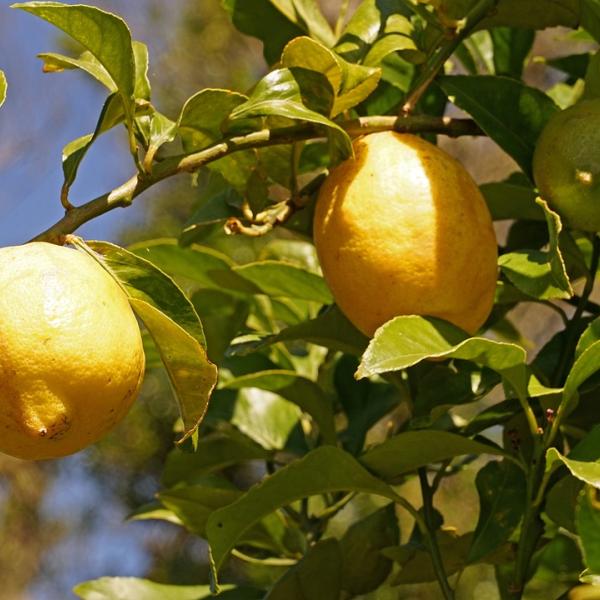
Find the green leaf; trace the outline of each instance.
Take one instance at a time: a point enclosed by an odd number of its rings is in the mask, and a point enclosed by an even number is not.
[[[476,484],[480,500],[480,509],[478,522],[473,537],[473,541],[467,558],[468,562],[476,562],[495,550],[502,544],[507,541],[521,520],[526,504],[526,482],[523,472],[512,463],[506,461],[500,462],[493,462],[487,464],[477,473]]]
[[[576,525],[579,536],[585,564],[592,573],[600,574],[600,501],[598,497],[598,489],[591,486],[586,486],[579,495],[576,512]]]
[[[334,383],[338,396],[348,420],[348,426],[340,435],[344,448],[356,456],[363,449],[367,433],[376,423],[395,408],[402,400],[401,395],[397,393],[395,389],[385,383],[373,382],[366,379],[358,382],[353,378],[358,364],[356,357],[348,355],[343,355],[338,362],[334,374]]]
[[[556,468],[557,463],[561,462],[566,466],[573,476],[591,486],[596,488],[600,488],[600,461],[592,462],[585,462],[578,460],[573,460],[564,456],[555,448],[550,448],[546,453],[546,471],[550,471]]]
[[[578,356],[573,365],[565,383],[563,391],[563,397],[561,401],[561,409],[565,417],[572,412],[577,405],[578,399],[577,390],[588,378],[600,369],[600,342],[594,342],[589,346]]]
[[[393,503],[376,511],[367,517],[352,524],[340,541],[343,558],[342,588],[352,595],[366,594],[376,589],[387,579],[392,567],[392,561],[382,555],[380,551],[386,547],[398,545],[399,539],[399,529]]]
[[[484,76],[445,76],[438,79],[442,88],[453,103],[470,114],[487,135],[491,138],[510,156],[515,160],[527,175],[531,176],[533,154],[537,140],[546,122],[558,109],[551,99],[541,91],[527,86],[520,82],[506,77]]]
[[[578,497],[583,485],[581,481],[572,476],[565,476],[552,486],[546,495],[545,504],[545,511],[549,518],[561,527],[573,533],[576,533],[575,516],[575,511]]]
[[[293,22],[304,25],[311,36],[323,43],[327,45],[332,45],[335,40],[334,34],[329,23],[322,13],[317,0],[270,0],[273,4]]]
[[[151,86],[148,78],[149,58],[148,47],[142,42],[132,40],[132,46],[134,55],[135,71],[134,96],[138,99],[150,100]]]
[[[491,444],[484,443],[449,432],[432,430],[419,430],[401,433],[391,438],[369,450],[360,457],[361,463],[380,477],[386,480],[393,480],[404,474],[415,471],[420,467],[450,459],[457,456],[486,454],[503,455],[504,451],[500,448]]]
[[[208,246],[193,245],[186,247],[180,247],[174,238],[160,238],[153,240],[139,242],[130,246],[129,250],[138,256],[151,262],[162,270],[173,276],[180,277],[194,281],[204,288],[219,290],[224,288],[233,292],[248,294],[259,293],[259,289],[232,271],[233,261],[225,254]]]
[[[437,576],[432,564],[430,553],[422,548],[416,548],[412,545],[408,545],[386,548],[382,553],[399,564],[401,568],[400,572],[393,578],[393,585],[402,585],[423,583],[435,581]],[[458,536],[449,532],[442,531],[437,534],[439,546],[445,573],[449,576],[465,568],[467,555],[472,541],[472,533]],[[500,559],[504,558],[507,563],[511,559],[510,554],[503,549],[498,553]]]
[[[334,96],[334,103],[330,112],[333,117],[355,106],[364,100],[377,86],[381,73],[380,69],[349,63],[332,51],[311,39],[304,36],[293,40],[286,46],[283,52],[281,61],[282,65],[290,69],[295,73],[294,68],[300,68],[318,72],[325,76],[331,86]]]
[[[103,577],[98,579],[79,584],[73,590],[76,595],[84,600],[208,600],[212,597],[209,585],[191,586],[179,586],[159,584],[148,580],[129,577]],[[221,587],[225,591],[235,589],[234,586],[225,585]],[[241,600],[247,596],[237,596]]]
[[[559,246],[559,235],[562,229],[562,224],[557,213],[551,210],[543,199],[539,199],[535,202],[544,209],[549,233],[549,251],[533,250],[520,250],[500,256],[498,263],[502,271],[506,276],[518,289],[535,298],[543,299],[569,298],[574,294],[566,271],[565,264]]]
[[[442,320],[415,316],[399,316],[388,322],[378,329],[363,356],[356,374],[357,379],[387,372],[401,370],[414,365],[427,358],[456,358],[473,361],[501,373],[506,372],[524,365],[526,356],[524,349],[519,346],[478,337],[468,338],[466,334],[456,327]]]
[[[194,483],[200,476],[227,468],[234,465],[256,460],[265,460],[271,458],[271,453],[261,447],[242,434],[229,434],[216,432],[199,439],[196,450],[192,453],[183,451],[178,448],[173,449],[167,457],[162,475],[162,484],[166,487],[171,487],[183,482],[190,484]]]
[[[577,79],[584,79],[587,71],[590,60],[590,54],[586,52],[584,53],[574,54],[545,60],[547,65],[564,73],[569,76],[568,83],[575,83]]]
[[[254,117],[283,117],[294,120],[304,121],[326,127],[332,135],[332,138],[336,152],[340,157],[344,158],[353,154],[350,139],[345,131],[332,121],[322,115],[307,108],[302,102],[300,86],[289,69],[283,68],[271,72],[257,83],[249,99],[231,112],[230,119],[232,121]]]
[[[201,323],[191,303],[170,278],[150,263],[119,247],[105,242],[88,242],[89,247],[101,256],[100,261],[119,282],[128,296],[133,309],[149,331],[158,349],[178,402],[184,425],[184,440],[195,432],[206,412],[210,395],[216,383],[218,369],[207,359],[204,335]]]
[[[231,503],[239,498],[243,493],[225,479],[213,476],[204,478],[203,482],[192,485],[180,485],[174,488],[160,491],[157,496],[162,504],[180,519],[185,528],[196,535],[203,537],[205,533],[205,527],[209,517],[215,510]]]
[[[7,81],[4,73],[1,69],[0,72],[0,107],[2,106],[6,98],[7,88]]]
[[[363,0],[358,6],[344,30],[335,48],[336,51],[349,61],[356,62],[363,60],[369,51],[377,41],[381,34],[399,34],[410,37],[412,30],[412,26],[408,18],[411,12],[401,0],[393,0],[382,2],[375,0]]]
[[[531,29],[519,29],[507,27],[499,27],[490,29],[490,34],[493,46],[495,74],[499,76],[508,76],[516,79],[520,79],[523,71],[524,62],[532,48],[535,37],[535,32]]]
[[[91,51],[85,51],[77,58],[55,53],[41,53],[37,56],[43,60],[43,70],[47,73],[60,72],[66,69],[79,69],[86,72],[103,85],[112,93],[117,92],[117,87],[114,81],[106,69]]]
[[[178,129],[181,135],[185,151],[190,152],[201,150],[224,137],[223,125],[233,110],[248,100],[247,96],[239,93],[220,89],[206,89],[197,93],[188,99],[183,106],[177,123]]]
[[[277,394],[296,405],[303,411],[312,416],[319,427],[324,442],[335,445],[336,441],[334,422],[333,408],[330,400],[316,383],[291,371],[279,370],[268,370],[242,376],[228,381],[220,387],[227,389],[257,388]]]
[[[335,305],[324,311],[314,319],[283,329],[279,333],[256,340],[238,343],[232,347],[231,354],[243,356],[279,342],[301,340],[335,350],[351,354],[359,355],[367,345],[368,339],[353,326]]]
[[[259,291],[273,297],[279,297],[301,299],[316,302],[322,304],[328,304],[332,302],[331,294],[323,278],[303,268],[290,263],[279,261],[268,260],[259,262],[255,262],[233,267],[234,272],[257,287]]]
[[[591,34],[596,41],[600,41],[600,0],[581,0],[581,12],[580,23],[583,28]]]
[[[575,355],[575,358],[577,358],[594,343],[600,340],[600,318],[596,318],[588,325],[581,335],[577,344]]]
[[[543,210],[536,202],[537,195],[531,185],[527,185],[517,182],[504,181],[484,184],[479,187],[485,199],[493,219],[495,220],[520,219],[540,221],[545,220],[545,215]]]
[[[265,597],[265,600],[304,600],[316,598],[338,599],[341,591],[342,576],[341,574],[342,558],[338,541],[332,538],[315,543],[299,563],[290,569],[278,580]]]
[[[133,102],[136,80],[135,61],[131,35],[126,23],[120,17],[92,6],[63,4],[59,2],[27,2],[14,4],[12,8],[19,8],[35,15],[47,21],[63,31],[90,52],[104,68],[112,80],[123,102],[123,107],[129,121],[133,118],[134,106]]]
[[[244,0],[222,0],[223,6],[229,13],[236,28],[243,33],[253,36],[261,40],[264,45],[263,51],[265,58],[269,64],[276,63],[286,43],[295,37],[307,34],[307,29],[304,24],[293,18],[290,20],[287,15],[276,8],[277,4],[268,0],[255,0],[251,2]]]
[[[352,491],[368,493],[385,497],[397,501],[398,497],[390,487],[367,472],[352,456],[332,446],[324,446],[308,453],[305,457],[286,466],[253,487],[234,503],[213,513],[209,519],[206,531],[216,569],[220,568],[226,556],[243,533],[260,519],[279,508],[306,497],[329,492],[344,491]]]
[[[242,388],[238,394],[230,420],[240,431],[266,449],[271,450],[282,450],[286,445],[291,434],[298,425],[301,414],[298,406],[288,401],[281,396],[258,388]]]
[[[561,25],[576,29],[579,23],[579,0],[553,0],[541,3],[537,0],[500,0],[487,18],[481,22],[480,28],[486,28],[498,26],[504,26],[539,29]],[[442,0],[443,9],[447,11],[446,18],[461,19],[469,9],[473,7],[477,0]]]

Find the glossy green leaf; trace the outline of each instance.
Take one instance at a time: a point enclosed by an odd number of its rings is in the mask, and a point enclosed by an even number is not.
[[[575,355],[575,358],[577,358],[594,343],[600,340],[600,318],[596,318],[589,324],[581,335],[577,344]]]
[[[6,98],[7,88],[7,81],[4,73],[1,69],[0,72],[0,107],[2,106]]]
[[[527,186],[519,183],[512,183],[507,181],[483,184],[480,189],[485,199],[491,214],[494,220],[521,219],[541,221],[545,220],[544,210],[536,202],[537,195],[531,185]]]
[[[195,432],[206,412],[210,395],[216,383],[218,369],[207,359],[204,335],[201,323],[192,305],[171,279],[147,261],[123,249],[106,242],[89,242],[89,246],[102,257],[101,262],[119,282],[128,296],[133,309],[149,331],[159,352],[177,398],[184,425],[184,440]]]
[[[231,434],[215,432],[199,439],[195,453],[185,452],[177,448],[173,449],[167,457],[162,475],[162,484],[166,487],[172,487],[183,482],[190,484],[194,483],[198,477],[235,465],[255,460],[265,460],[271,458],[271,453],[241,434]]]
[[[519,81],[504,77],[486,76],[444,76],[439,79],[439,83],[453,103],[470,114],[487,135],[491,138],[510,156],[516,161],[526,174],[531,175],[533,153],[537,139],[548,119],[557,111],[557,107],[549,97],[539,90],[525,85]]]
[[[592,573],[600,574],[600,504],[599,493],[597,487],[586,486],[579,495],[576,512],[576,525],[579,536],[585,564]]]
[[[263,293],[273,297],[279,297],[300,299],[317,302],[321,304],[328,304],[332,302],[332,296],[323,278],[303,268],[290,263],[279,261],[268,260],[264,261],[249,263],[231,268],[235,273],[255,286]]]
[[[397,500],[395,492],[385,483],[369,474],[359,463],[348,454],[332,446],[324,446],[312,451],[303,458],[290,464],[251,488],[239,500],[213,513],[209,519],[206,530],[216,568],[220,568],[226,556],[243,533],[261,518],[281,507],[303,498],[322,493],[340,491],[355,491],[373,494]]]
[[[302,102],[301,90],[290,69],[282,68],[271,72],[257,83],[249,99],[231,112],[230,117],[231,121],[255,117],[284,117],[289,119],[303,121],[324,127],[331,133],[337,153],[343,158],[352,155],[351,142],[346,132],[332,121],[322,115],[307,108]]]
[[[562,225],[559,216],[549,208],[545,201],[538,199],[536,203],[541,206],[545,214],[548,227],[550,243],[548,251],[534,250],[521,250],[505,254],[499,257],[498,263],[502,271],[511,282],[519,289],[530,296],[540,299],[569,298],[574,294],[567,274],[564,261],[559,246],[559,235],[562,229]]]
[[[193,245],[186,247],[179,246],[176,239],[170,238],[160,238],[137,243],[130,246],[129,250],[144,259],[149,261],[165,272],[173,276],[191,280],[199,284],[202,288],[219,289],[225,288],[234,292],[249,294],[259,293],[259,289],[232,271],[233,261],[225,254],[208,246]]]
[[[473,361],[480,365],[488,367],[499,373],[506,373],[516,368],[524,367],[526,355],[524,349],[519,346],[477,337],[469,338],[463,331],[448,323],[438,319],[415,316],[400,316],[388,322],[378,329],[363,356],[356,375],[357,379],[387,372],[401,370],[418,363],[426,358],[456,358]]]
[[[289,68],[295,73],[294,68],[308,69],[322,74],[330,84],[335,98],[330,112],[333,117],[355,106],[364,100],[377,86],[381,74],[380,69],[349,63],[332,51],[312,39],[305,37],[293,39],[285,48],[281,58],[282,65]]]
[[[60,29],[88,50],[104,68],[112,80],[123,102],[123,107],[128,119],[132,119],[136,75],[134,54],[130,32],[126,24],[120,17],[92,6],[63,4],[59,2],[25,2],[11,5],[42,18]]]
[[[278,580],[265,597],[265,600],[304,600],[316,598],[338,599],[341,591],[342,575],[342,558],[339,544],[337,540],[331,538],[315,543],[299,563],[290,569]]]
[[[298,425],[301,416],[301,412],[298,406],[277,394],[255,387],[256,388],[242,388],[238,393],[230,420],[231,423],[247,436],[268,450],[282,450],[286,445],[290,436]]]
[[[595,462],[590,462],[570,459],[564,456],[555,448],[549,448],[546,454],[546,471],[550,471],[556,467],[558,463],[562,462],[566,466],[573,476],[589,485],[600,488],[600,459]]]
[[[391,412],[404,398],[393,388],[386,384],[365,379],[359,382],[354,379],[354,375],[358,362],[356,357],[348,355],[343,355],[338,362],[334,374],[334,382],[338,397],[348,420],[347,428],[339,434],[345,449],[355,455],[362,451],[368,431],[387,414]]]
[[[480,28],[486,28],[500,26],[540,29],[561,25],[573,28],[577,27],[580,13],[579,0],[553,0],[541,3],[537,0],[500,0],[495,8],[486,19],[482,21]],[[438,2],[446,13],[447,17],[459,19],[465,16],[467,10],[473,7],[477,0],[442,0]]]
[[[433,430],[417,430],[404,432],[392,437],[364,453],[360,458],[361,463],[379,476],[387,480],[393,480],[404,474],[415,471],[420,467],[464,455],[477,455],[484,454],[501,455],[505,452],[500,448],[491,444],[484,443],[449,432]]]
[[[581,0],[581,11],[580,24],[596,41],[600,41],[600,0]]]
[[[207,409],[209,400],[217,379],[217,369],[208,359],[205,348],[194,337],[178,324],[152,305],[138,298],[130,298],[130,302],[136,314],[142,321],[150,333],[158,349],[178,402],[184,427],[184,435],[180,441],[185,440],[195,432],[203,419]]]
[[[487,463],[477,474],[476,483],[480,501],[480,512],[471,547],[467,558],[468,562],[475,562],[481,559],[496,549],[502,544],[507,541],[521,520],[526,504],[526,482],[523,471],[508,461],[498,462]]]
[[[588,378],[600,369],[600,342],[594,342],[583,351],[576,359],[567,377],[563,391],[563,397],[561,403],[561,409],[566,417],[576,407],[578,400],[577,390]]]
[[[232,341],[244,329],[250,313],[250,302],[244,298],[240,298],[223,291],[207,289],[203,289],[194,293],[191,298],[193,304],[203,324],[205,336],[207,341],[207,350],[209,359],[218,366],[223,362],[226,352]]]
[[[296,405],[303,411],[312,416],[319,427],[322,436],[325,443],[332,444],[336,443],[333,408],[330,400],[316,383],[291,371],[279,370],[268,370],[242,376],[228,381],[221,387],[225,389],[240,389],[254,387],[277,394]]]
[[[397,545],[399,541],[399,529],[394,504],[390,504],[385,507],[376,511],[367,517],[352,524],[340,541],[343,558],[342,588],[352,595],[359,595],[374,591],[386,580],[392,569],[392,561],[381,554],[381,550],[387,547]]]
[[[283,329],[278,333],[255,340],[237,343],[231,348],[231,354],[243,356],[281,341],[287,341],[304,340],[311,343],[342,352],[358,355],[362,352],[368,343],[368,339],[351,324],[335,305],[324,311],[314,319]]]
[[[375,67],[380,65],[384,58],[393,53],[400,52],[401,55],[408,52],[409,55],[419,56],[419,53],[412,39],[408,36],[396,33],[392,33],[383,36],[374,43],[363,60],[363,65],[368,66]]]
[[[186,331],[205,348],[205,342],[202,325],[191,303],[170,277],[163,272],[149,261],[125,249],[104,241],[87,241],[87,245],[102,257],[102,263],[118,280],[128,296],[148,303]]]
[[[242,32],[260,39],[264,45],[263,51],[265,58],[270,65],[278,60],[283,49],[287,42],[298,36],[304,35],[308,32],[305,24],[296,18],[288,18],[286,11],[280,11],[277,3],[266,0],[256,0],[250,3],[246,0],[223,0],[222,4],[229,13],[236,28]],[[285,4],[290,5],[289,0]]]
[[[222,127],[232,110],[247,101],[247,97],[240,93],[219,89],[206,89],[197,93],[188,99],[182,108],[177,124],[186,152],[198,151],[225,137]]]
[[[188,586],[181,586],[160,584],[144,579],[129,577],[102,577],[102,578],[85,582],[78,585],[73,590],[76,595],[84,600],[210,600],[213,596],[208,585]],[[257,600],[262,597],[258,591],[240,588],[230,585],[221,586],[223,593],[219,596],[220,600]]]
[[[359,4],[345,28],[336,46],[336,51],[349,61],[356,62],[363,60],[371,48],[377,41],[381,34],[395,34],[410,37],[412,28],[409,18],[411,14],[410,9],[400,0],[392,0],[385,2],[380,2],[376,0],[365,0]]]
[[[86,72],[103,85],[112,93],[117,92],[117,88],[116,84],[106,69],[91,51],[84,51],[80,56],[76,58],[55,53],[41,53],[37,56],[43,60],[43,71],[49,73],[60,72],[66,69],[79,69]]]
[[[138,99],[150,100],[151,88],[148,76],[149,64],[149,55],[147,45],[139,41],[133,40],[132,45],[134,56],[135,71],[134,94],[135,98]]]
[[[563,528],[572,533],[576,534],[575,515],[575,511],[579,494],[580,494],[583,484],[580,480],[572,476],[568,475],[559,480],[556,484],[551,487],[545,498],[545,511],[548,517],[558,525]]]
[[[172,489],[162,490],[158,493],[157,497],[164,506],[175,514],[181,521],[185,528],[196,535],[203,537],[205,533],[205,527],[209,517],[214,511],[235,501],[242,495],[241,491],[234,487],[231,483],[224,479],[216,477],[205,477],[203,481],[192,485],[180,485]]]
[[[496,75],[512,77],[518,80],[521,76],[523,71],[525,61],[532,48],[535,37],[535,32],[530,29],[519,29],[507,27],[499,27],[490,29],[490,34],[493,46],[493,51],[494,71]]]

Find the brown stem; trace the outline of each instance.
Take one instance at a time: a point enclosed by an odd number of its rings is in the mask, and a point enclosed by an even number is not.
[[[205,165],[232,153],[243,150],[324,137],[323,130],[311,124],[303,124],[293,127],[271,130],[266,129],[241,136],[235,136],[190,155],[170,157],[154,165],[153,173],[142,178],[137,174],[117,188],[82,205],[70,208],[60,220],[30,241],[43,241],[61,244],[65,234],[72,233],[85,223],[116,208],[128,206],[138,196],[151,186],[178,173],[193,172]],[[367,117],[345,121],[339,124],[352,138],[369,133],[391,130],[407,133],[422,133],[426,132],[446,135],[451,137],[483,135],[480,129],[471,119],[451,119],[447,117],[434,117],[424,115],[411,117],[393,117],[381,116]]]

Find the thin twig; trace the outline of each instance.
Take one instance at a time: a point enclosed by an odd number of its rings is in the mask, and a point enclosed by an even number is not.
[[[234,136],[191,155],[169,157],[154,166],[152,174],[143,178],[136,174],[116,189],[100,196],[80,206],[76,206],[67,211],[63,218],[32,240],[60,243],[65,234],[72,233],[85,223],[116,208],[129,206],[134,199],[156,183],[180,173],[192,173],[209,163],[238,151],[325,137],[322,129],[311,124],[303,124],[297,126],[272,130],[266,129],[241,136]],[[369,133],[391,130],[407,133],[436,133],[454,137],[483,135],[478,126],[471,119],[452,119],[445,117],[433,117],[424,115],[405,118],[378,116],[350,120],[339,123],[352,138]]]
[[[445,600],[454,600],[454,593],[448,582],[437,540],[436,530],[433,519],[434,517],[433,496],[432,491],[428,482],[426,468],[424,467],[418,469],[418,473],[421,489],[423,501],[423,509],[424,519],[427,530],[427,537],[431,558],[432,564],[442,592]]]
[[[440,45],[430,57],[417,78],[401,110],[401,116],[410,114],[446,62],[463,40],[467,38],[482,20],[487,16],[499,0],[480,0],[469,12],[462,21],[462,27],[450,32],[451,36],[444,44]]]

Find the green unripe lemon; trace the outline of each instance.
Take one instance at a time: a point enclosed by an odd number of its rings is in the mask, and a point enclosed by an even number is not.
[[[586,231],[600,231],[600,99],[583,101],[554,115],[549,121],[540,136],[534,153],[533,168],[534,178],[540,194],[561,217],[564,223],[571,228]]]

